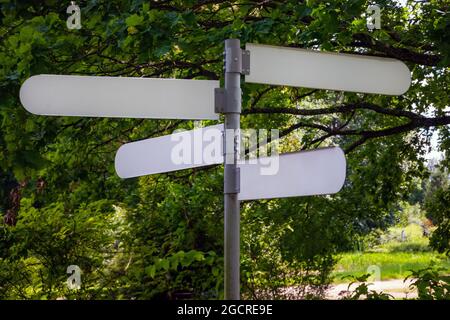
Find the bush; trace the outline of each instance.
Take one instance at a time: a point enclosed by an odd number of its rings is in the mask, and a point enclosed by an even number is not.
[[[437,227],[433,232],[430,241],[430,245],[435,249],[442,253],[447,253],[445,254],[450,255],[450,190],[447,186],[447,188],[437,190],[430,198],[426,203],[426,207],[427,213],[433,217],[433,221]]]
[[[442,268],[436,268],[432,263],[427,267],[416,271],[412,271],[411,275],[407,276],[404,280],[412,279],[414,280],[410,286],[411,288],[415,288],[418,293],[418,300],[450,300],[450,276],[444,272],[449,270],[446,270]],[[367,281],[371,274],[365,274],[359,277],[352,276],[348,277],[353,280],[348,287],[350,290],[350,286],[356,282],[362,282],[354,290],[349,292],[343,296],[342,300],[388,300],[393,299],[393,296],[382,292],[378,292],[374,290],[369,290]]]
[[[365,274],[359,277],[353,276],[346,277],[353,280],[348,286],[348,292],[342,296],[342,300],[362,300],[360,299],[369,300],[389,300],[393,298],[393,296],[382,292],[378,292],[374,290],[369,290],[367,281],[371,274]],[[359,283],[360,282],[362,283],[356,287],[353,291],[350,291],[350,287],[355,283]]]
[[[413,271],[411,275],[406,278],[405,280],[409,278],[416,279],[411,285],[417,289],[418,293],[418,299],[425,300],[450,300],[450,276],[443,272],[447,272],[449,271],[442,268],[437,268],[433,265],[430,265],[429,267],[415,271]]]

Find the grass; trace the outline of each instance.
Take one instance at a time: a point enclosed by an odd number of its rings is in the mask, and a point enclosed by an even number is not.
[[[425,268],[433,261],[438,265],[450,271],[450,260],[444,256],[433,252],[391,252],[387,253],[381,252],[368,252],[366,253],[347,253],[343,254],[335,269],[334,274],[335,283],[349,282],[349,279],[342,279],[342,277],[349,276],[360,276],[364,274],[369,273],[367,269],[371,266],[375,266],[379,267],[380,273],[380,280],[399,279],[403,279],[411,274],[410,270],[417,270]],[[375,280],[372,277],[371,281]]]
[[[450,259],[444,255],[431,251],[428,245],[428,238],[422,236],[422,232],[421,227],[416,224],[411,224],[404,228],[391,228],[381,239],[381,244],[365,252],[346,253],[342,254],[333,274],[335,283],[342,283],[352,281],[351,279],[341,279],[347,276],[362,276],[363,274],[372,273],[368,268],[379,271],[379,280],[403,279],[410,275],[412,270],[417,270],[425,268],[433,262],[438,266],[443,268],[450,273]],[[406,236],[406,240],[401,242],[401,233],[403,229]],[[368,280],[374,281],[377,276],[376,274]]]

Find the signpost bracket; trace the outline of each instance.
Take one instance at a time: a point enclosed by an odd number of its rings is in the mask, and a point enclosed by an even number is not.
[[[225,49],[225,72],[240,73],[246,75],[250,75],[250,51],[241,49],[239,46],[232,46]]]
[[[233,174],[229,176],[230,178],[225,180],[224,187],[224,193],[227,194],[235,194],[240,192],[240,168],[238,167],[231,168]]]
[[[214,99],[214,103],[215,113],[226,113],[226,92],[224,88],[215,88],[214,95],[215,95]]]
[[[215,88],[214,95],[214,109],[215,113],[229,114],[232,113],[240,114],[241,110],[241,108],[240,97],[233,96],[229,96],[231,97],[231,99],[227,98],[227,92],[225,88]]]
[[[242,68],[241,73],[245,75],[250,75],[250,51],[248,50],[242,50]]]

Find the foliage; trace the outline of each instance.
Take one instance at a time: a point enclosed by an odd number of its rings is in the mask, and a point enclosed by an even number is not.
[[[430,240],[431,246],[436,249],[440,252],[445,252],[450,256],[450,188],[438,190],[426,204],[427,211],[433,215],[435,222],[438,227],[434,231]]]
[[[351,276],[347,277],[353,280],[349,285],[348,290],[355,282],[360,284],[352,291],[348,294],[342,297],[343,300],[358,300],[362,299],[369,300],[389,300],[393,298],[392,296],[386,293],[382,292],[378,292],[374,290],[369,290],[367,281],[370,275],[371,274],[364,274],[358,277]]]
[[[223,274],[222,243],[221,239],[222,227],[216,221],[220,218],[221,196],[211,197],[219,187],[217,182],[221,180],[220,169],[215,174],[203,175],[195,178],[181,179],[177,176],[169,176],[161,175],[145,177],[139,183],[141,201],[137,208],[126,209],[127,232],[123,239],[124,255],[117,261],[116,270],[124,273],[120,280],[120,298],[129,298],[146,299],[151,298],[172,299],[181,297],[218,298],[222,296]]]
[[[424,227],[415,223],[412,223],[404,227],[392,227],[388,229],[386,233],[381,238],[382,243],[378,246],[374,247],[371,251],[376,252],[424,252],[432,250],[429,246],[429,240],[425,234],[424,236]]]
[[[450,275],[441,272],[446,269],[438,268],[432,264],[424,268],[413,272],[405,278],[405,281],[411,279],[413,280],[410,286],[413,290],[417,290],[419,300],[450,300]],[[365,299],[368,300],[388,300],[393,299],[393,296],[382,292],[378,292],[374,290],[369,290],[367,281],[370,274],[365,274],[359,277],[350,276],[355,281],[350,284],[348,288],[355,283],[359,283],[357,287],[345,295],[342,299],[351,300]]]
[[[243,254],[242,265],[246,294],[253,299],[281,299],[316,298],[323,297],[326,287],[332,281],[329,276],[335,261],[333,255],[338,249],[340,241],[334,229],[322,230],[321,226],[325,220],[331,219],[332,211],[318,210],[321,214],[313,218],[308,214],[314,211],[313,207],[321,204],[313,200],[283,201],[282,202],[267,201],[245,205],[242,212],[243,240]],[[267,215],[268,210],[271,214]]]
[[[101,283],[103,270],[109,259],[114,255],[113,240],[114,220],[112,206],[106,201],[102,200],[83,205],[74,210],[70,210],[62,203],[53,203],[44,210],[33,208],[31,199],[23,199],[21,212],[15,228],[1,226],[1,276],[0,293],[3,298],[22,299],[54,299],[62,297],[94,298],[99,291],[98,287]],[[66,281],[68,275],[66,271],[67,266],[76,264],[82,269],[82,287],[80,291],[74,293],[67,290]]]
[[[425,300],[450,300],[450,276],[445,272],[449,271],[442,268],[438,268],[435,266],[431,265],[426,268],[412,272],[412,274],[406,279],[411,278],[415,279],[411,286],[417,288],[418,294],[418,299]]]

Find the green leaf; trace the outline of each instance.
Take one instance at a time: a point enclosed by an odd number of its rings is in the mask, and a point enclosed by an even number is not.
[[[130,16],[125,20],[127,26],[130,27],[134,27],[138,26],[142,24],[144,20],[144,17],[140,16],[136,14],[134,14]]]
[[[150,276],[151,278],[155,278],[154,277],[156,273],[156,266],[154,265],[150,265],[152,266],[147,267],[145,270],[148,276]]]

